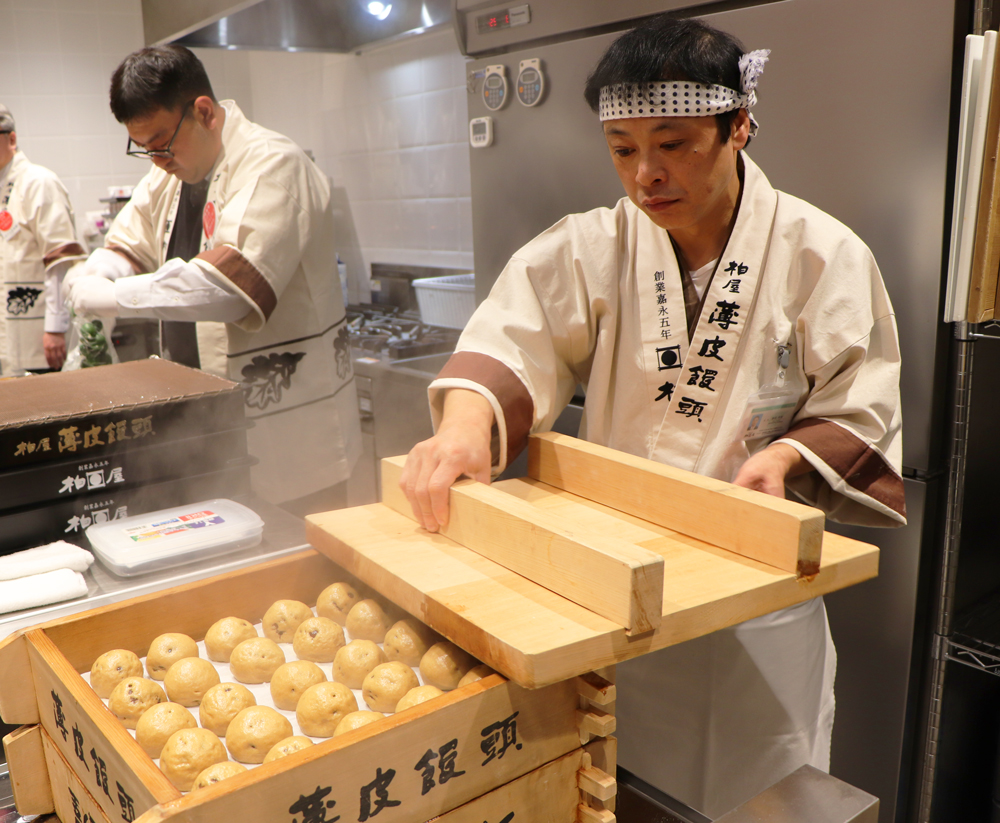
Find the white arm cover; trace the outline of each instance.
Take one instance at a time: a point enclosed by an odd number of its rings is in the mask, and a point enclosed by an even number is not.
[[[69,260],[51,265],[45,272],[45,310],[44,331],[48,333],[65,333],[69,326],[69,312],[64,304],[63,281],[66,272],[73,267],[74,261]]]
[[[178,321],[207,321],[236,322],[246,316],[251,308],[243,297],[231,290],[227,283],[213,279],[195,264],[175,258],[168,261],[154,273],[124,277],[116,280],[115,287],[120,317],[142,317]]]

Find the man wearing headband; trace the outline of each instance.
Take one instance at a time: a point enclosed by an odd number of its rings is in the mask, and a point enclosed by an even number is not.
[[[815,207],[771,187],[763,173],[743,151],[757,127],[750,113],[767,52],[746,53],[739,41],[700,22],[660,16],[621,37],[609,48],[587,83],[586,98],[600,117],[612,160],[628,196],[613,206],[567,217],[516,252],[466,328],[455,353],[430,388],[437,434],[411,451],[401,483],[423,525],[432,531],[447,520],[447,487],[462,474],[487,482],[523,449],[528,433],[549,430],[579,383],[587,393],[581,438],[782,497],[786,488],[838,521],[892,527],[906,522],[900,466],[899,353],[893,311],[871,252],[850,230]],[[644,779],[715,819],[806,763],[826,770],[829,764],[836,659],[821,598],[620,665],[617,707],[620,763]]]
[[[65,335],[70,319],[61,299],[62,278],[68,268],[86,254],[77,240],[73,211],[66,188],[52,171],[31,162],[19,147],[15,121],[9,109],[0,103],[0,283],[3,287],[3,304],[0,308],[0,376],[8,377],[28,371],[59,370],[62,366],[66,355]]]

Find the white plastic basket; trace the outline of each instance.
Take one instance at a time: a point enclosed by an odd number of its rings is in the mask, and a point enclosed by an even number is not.
[[[416,292],[422,323],[458,329],[464,328],[475,308],[474,273],[417,279],[412,282]]]

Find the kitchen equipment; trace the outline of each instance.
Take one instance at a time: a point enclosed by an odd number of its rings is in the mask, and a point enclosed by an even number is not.
[[[263,520],[249,508],[227,499],[213,499],[91,525],[86,530],[86,536],[97,558],[112,572],[125,578],[148,572],[173,567],[251,547],[260,543],[263,529]]]
[[[415,281],[422,279],[454,276],[463,272],[459,270],[420,266],[377,263],[372,263],[370,284],[372,303],[384,307],[390,312],[393,307],[402,312],[415,312],[419,309],[417,295],[414,286]],[[427,317],[421,317],[424,322],[433,324],[437,321]]]
[[[322,2],[302,2],[298,0],[205,0],[197,3],[163,3],[158,0],[142,0],[143,23],[146,44],[174,42],[194,48],[351,52],[368,45],[418,34],[449,22],[449,0],[383,0],[377,3],[366,0],[326,0]]]
[[[378,359],[397,360],[408,359],[452,351],[457,341],[459,334],[457,330],[426,324],[409,313],[401,313],[397,307],[386,307],[374,304],[350,306],[347,311],[348,321],[347,328],[352,348],[361,355]]]
[[[424,322],[434,325],[458,329],[463,329],[475,310],[475,274],[465,274],[415,280],[413,284],[417,297],[421,317]]]

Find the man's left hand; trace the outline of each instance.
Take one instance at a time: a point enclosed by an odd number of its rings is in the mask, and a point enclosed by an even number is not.
[[[45,332],[43,335],[43,344],[44,354],[49,367],[54,370],[59,370],[65,361],[66,353],[65,334]]]
[[[116,317],[119,311],[114,281],[98,276],[86,276],[71,282],[67,290],[66,303],[76,315],[84,317]]]
[[[785,479],[810,471],[813,467],[795,448],[783,443],[773,443],[749,458],[742,466],[733,482],[736,485],[780,497],[785,497]]]

